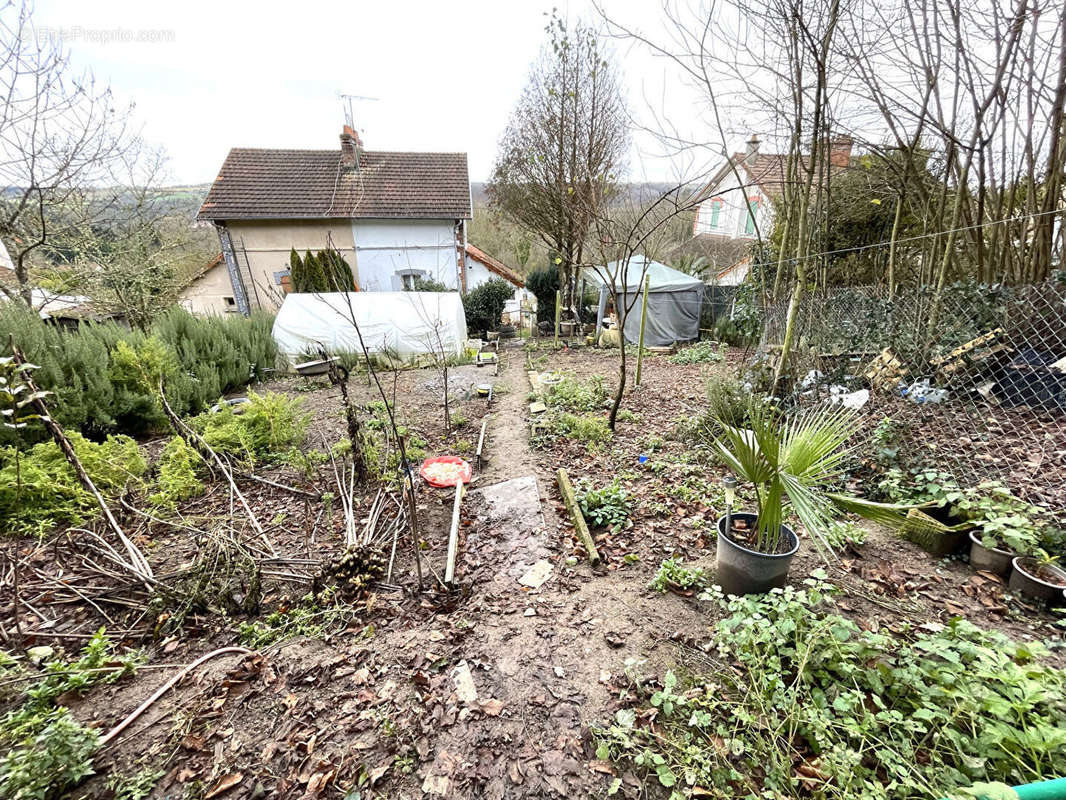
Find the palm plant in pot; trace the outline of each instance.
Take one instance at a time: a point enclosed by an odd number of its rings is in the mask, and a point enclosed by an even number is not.
[[[785,522],[786,507],[795,513],[807,531],[828,550],[824,537],[839,509],[897,527],[903,523],[906,507],[870,501],[829,491],[854,446],[854,435],[861,426],[861,419],[852,411],[839,406],[819,406],[791,416],[764,402],[752,399],[743,422],[717,417],[718,436],[713,447],[736,478],[754,486],[755,512],[729,513],[718,520],[717,581],[727,594],[757,594],[784,585],[791,561],[800,546],[796,533]]]

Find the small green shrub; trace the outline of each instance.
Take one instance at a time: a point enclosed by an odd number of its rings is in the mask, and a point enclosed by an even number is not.
[[[505,304],[514,295],[514,287],[506,281],[499,279],[493,279],[483,283],[467,293],[463,300],[468,332],[474,333],[494,330],[498,327]]]
[[[40,443],[21,453],[12,447],[0,448],[0,519],[8,530],[16,533],[41,532],[60,524],[78,524],[94,516],[98,508],[92,495],[84,489],[63,453],[53,441]],[[68,436],[75,451],[85,470],[102,494],[109,496],[119,493],[130,483],[139,484],[147,466],[136,442],[128,436],[111,436],[101,443],[93,442],[72,431]]]
[[[157,491],[150,495],[149,500],[155,507],[174,508],[179,501],[195,497],[203,493],[205,487],[198,474],[203,468],[201,456],[179,436],[174,436],[166,444],[160,456],[156,481]]]
[[[662,593],[674,588],[685,590],[697,588],[705,588],[713,583],[711,576],[706,569],[696,567],[690,568],[684,566],[681,557],[673,557],[663,561],[651,582],[649,584],[649,588]]]
[[[741,381],[734,377],[715,375],[708,379],[705,387],[708,419],[716,419],[735,427],[743,427],[748,420],[750,405],[752,401],[752,392],[746,388]]]
[[[726,346],[708,340],[704,340],[688,346],[669,356],[668,360],[671,364],[682,365],[701,363],[714,363],[724,361]]]
[[[303,443],[311,417],[302,411],[304,399],[271,392],[262,395],[249,391],[249,402],[238,406],[223,405],[217,412],[204,414],[190,421],[212,448],[249,464],[273,463],[282,459],[290,449]]]
[[[155,395],[155,386],[146,386],[141,379],[144,373],[157,374],[161,365],[166,364],[168,398],[178,415],[199,414],[223,394],[265,377],[274,367],[278,352],[272,336],[273,316],[262,314],[198,318],[175,306],[153,322],[148,335],[111,323],[86,323],[70,331],[48,324],[21,303],[1,303],[0,308],[0,354],[6,354],[10,337],[19,345],[28,360],[40,366],[33,376],[40,387],[53,393],[48,402],[53,416],[67,428],[96,439],[115,432],[137,434],[165,427]],[[47,434],[37,424],[23,434],[23,441],[41,441]],[[13,441],[12,433],[0,431],[3,443]]]
[[[452,291],[448,286],[441,282],[436,280],[419,275],[414,277],[413,288],[405,288],[406,291],[441,293]]]
[[[22,704],[0,718],[0,751],[5,751],[0,760],[0,796],[14,800],[50,800],[93,772],[92,761],[98,746],[98,733],[84,727],[73,718],[65,707],[56,705],[56,700],[65,695],[81,695],[98,684],[109,684],[132,672],[137,662],[137,656],[116,657],[102,629],[89,640],[79,660],[69,663],[56,659],[45,664],[42,677],[25,690]]]
[[[592,446],[598,446],[608,441],[611,437],[611,432],[608,426],[606,418],[597,416],[580,416],[568,413],[562,413],[551,417],[549,421],[549,433],[555,436],[574,439]]]
[[[599,488],[595,487],[589,479],[581,479],[575,488],[575,494],[583,515],[588,522],[594,526],[604,526],[619,527],[625,524],[632,509],[632,503],[628,493],[621,485],[618,479]]]
[[[608,395],[603,376],[593,374],[586,383],[565,376],[557,383],[545,387],[543,398],[546,405],[575,413],[602,411],[608,402]]]

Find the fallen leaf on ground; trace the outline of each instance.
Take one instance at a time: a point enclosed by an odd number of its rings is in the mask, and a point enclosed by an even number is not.
[[[243,773],[235,772],[223,776],[218,780],[204,796],[204,800],[209,800],[226,792],[241,783],[243,779]]]

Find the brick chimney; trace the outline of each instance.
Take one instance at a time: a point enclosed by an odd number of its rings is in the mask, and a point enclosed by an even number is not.
[[[853,140],[850,136],[844,135],[840,135],[833,137],[830,141],[830,153],[829,157],[831,166],[839,168],[844,168],[849,166],[853,144]]]
[[[360,138],[356,132],[349,126],[345,125],[340,136],[341,148],[341,164],[344,169],[354,169],[357,167],[358,155],[358,150],[362,148],[362,143]]]
[[[746,149],[745,160],[749,162],[753,161],[756,157],[758,155],[760,143],[757,134],[753,134],[750,140],[746,144]]]

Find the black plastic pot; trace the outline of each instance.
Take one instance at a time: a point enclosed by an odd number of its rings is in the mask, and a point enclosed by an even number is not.
[[[981,539],[976,531],[971,531],[969,537],[971,542],[970,557],[971,566],[975,569],[988,571],[1006,578],[1011,572],[1014,553],[996,548],[988,548],[981,544]]]
[[[1066,585],[1066,572],[1054,566],[1044,567],[1057,577],[1058,583],[1051,583],[1039,578],[1035,574],[1038,564],[1034,559],[1026,557],[1017,557],[1013,559],[1013,569],[1008,584],[1011,591],[1017,592],[1041,603],[1048,604],[1060,598]]]
[[[716,581],[726,594],[737,595],[765,593],[773,588],[784,587],[790,564],[799,547],[799,539],[787,525],[781,525],[781,535],[789,546],[786,552],[775,554],[763,553],[749,549],[732,540],[727,529],[727,516],[718,519],[718,538],[716,552],[717,572]],[[746,520],[751,528],[755,527],[758,515],[740,512],[729,515],[732,520]]]

